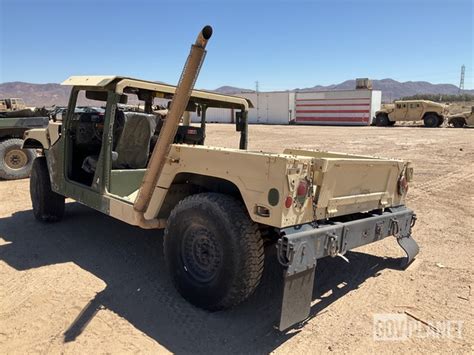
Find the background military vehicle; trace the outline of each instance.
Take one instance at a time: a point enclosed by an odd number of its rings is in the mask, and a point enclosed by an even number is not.
[[[472,106],[470,111],[454,114],[448,116],[448,124],[456,128],[462,128],[466,126],[474,126],[474,106]]]
[[[33,128],[46,127],[48,122],[47,112],[44,110],[32,110],[28,109],[22,99],[16,98],[11,98],[7,99],[0,99],[0,178],[5,179],[16,179],[28,177],[34,160],[36,156],[35,149],[22,149],[23,141],[23,135],[26,130]]]
[[[0,97],[0,113],[5,112],[17,111],[26,109],[27,108],[22,98],[5,98],[1,99]]]
[[[438,127],[442,125],[448,112],[448,105],[426,100],[409,100],[405,101],[396,101],[392,104],[384,104],[380,110],[376,112],[375,123],[376,126],[393,126],[398,121],[402,122],[407,121],[423,121],[425,127]]]
[[[206,25],[193,45],[177,87],[160,83],[116,76],[72,77],[63,83],[72,87],[68,109],[61,122],[50,122],[46,129],[34,129],[25,133],[25,146],[43,149],[43,155],[35,160],[29,182],[34,215],[39,221],[53,222],[61,219],[65,211],[65,196],[129,224],[150,229],[164,229],[164,256],[172,281],[181,295],[196,306],[212,311],[229,308],[247,299],[259,284],[264,266],[264,246],[276,245],[278,261],[284,266],[284,285],[279,329],[283,330],[307,318],[309,314],[317,259],[328,256],[335,257],[349,250],[393,235],[407,254],[406,264],[418,253],[418,246],[411,236],[415,215],[404,203],[413,170],[409,163],[389,159],[302,150],[286,150],[281,154],[247,151],[247,116],[251,102],[243,98],[192,89],[205,55],[205,46],[213,31]],[[239,149],[206,146],[206,111],[210,106],[236,110],[236,129],[240,134]],[[106,112],[75,113],[77,99],[82,93],[87,98],[106,102]],[[141,102],[144,112],[123,111],[118,106],[130,100]],[[161,115],[153,114],[153,108],[159,100],[167,100],[169,109]],[[200,126],[192,125],[186,112],[197,111],[201,118]]]

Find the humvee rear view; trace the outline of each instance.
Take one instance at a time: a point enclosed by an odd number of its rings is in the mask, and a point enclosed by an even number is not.
[[[284,287],[279,328],[283,330],[304,319],[309,315],[316,263],[318,258],[342,255],[349,250],[393,235],[407,254],[406,263],[410,262],[419,251],[410,234],[415,219],[413,211],[404,206],[408,186],[414,172],[410,164],[402,161],[344,154],[288,149],[281,154],[247,151],[247,112],[252,103],[243,98],[196,90],[193,87],[204,57],[206,44],[213,31],[208,25],[200,33],[192,48],[177,87],[124,77],[71,77],[64,84],[73,85],[68,110],[62,122],[50,122],[48,128],[27,131],[26,144],[42,149],[43,156],[35,160],[30,185],[34,216],[38,219],[49,222],[61,220],[65,209],[65,196],[129,224],[143,228],[164,229],[164,256],[171,278],[181,295],[196,306],[212,311],[223,310],[241,303],[253,293],[260,281],[264,266],[264,243],[276,245],[278,261],[284,266]],[[239,147],[234,149],[206,146],[206,110],[211,107],[227,108],[236,111],[236,130],[241,133]],[[75,113],[78,95],[101,102],[106,106],[104,112]],[[191,125],[188,111],[196,111],[200,116],[200,125]],[[142,109],[128,110],[122,105],[126,102],[139,104]]]

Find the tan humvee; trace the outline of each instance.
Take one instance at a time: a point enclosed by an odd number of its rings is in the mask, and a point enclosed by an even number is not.
[[[470,111],[454,114],[448,116],[448,124],[456,128],[460,128],[468,126],[474,126],[474,106],[472,106]]]
[[[426,100],[409,100],[405,101],[396,101],[392,104],[384,104],[380,110],[376,112],[375,125],[380,126],[393,126],[398,121],[402,122],[405,121],[423,121],[426,127],[438,127],[442,125],[444,121],[444,119],[448,112],[448,105],[447,105]]]
[[[5,99],[0,99],[0,112],[4,112],[15,111],[23,110],[27,108],[22,98],[7,98]]]
[[[294,149],[287,149],[280,153],[247,151],[247,115],[251,102],[243,98],[192,89],[204,57],[207,40],[211,37],[212,29],[205,26],[194,44],[177,87],[153,82],[121,77],[71,77],[62,84],[73,85],[67,113],[61,122],[50,122],[47,129],[37,129],[26,132],[25,146],[42,149],[44,156],[35,160],[30,181],[30,190],[34,215],[39,221],[59,221],[64,213],[66,196],[126,223],[144,228],[164,229],[164,253],[167,266],[174,284],[182,296],[197,306],[213,311],[229,308],[247,299],[259,284],[264,266],[264,243],[277,245],[277,258],[284,268],[284,288],[279,329],[283,330],[307,318],[309,314],[317,259],[327,256],[335,257],[355,248],[393,235],[407,254],[407,264],[418,252],[418,246],[410,235],[415,219],[413,211],[404,206],[408,184],[412,180],[413,170],[409,163],[397,160]],[[240,134],[239,149],[206,146],[206,111],[210,106],[236,110],[236,129]],[[83,91],[87,98],[105,101],[105,113],[75,113],[77,97]],[[156,99],[172,100],[164,119],[152,111]],[[124,112],[119,109],[128,99],[141,102],[144,112]],[[192,125],[186,117],[180,122],[186,111],[196,111],[201,117],[200,125]]]

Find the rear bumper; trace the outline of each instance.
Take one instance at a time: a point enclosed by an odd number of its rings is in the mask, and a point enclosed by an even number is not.
[[[346,251],[375,242],[389,236],[395,236],[400,245],[407,254],[406,264],[410,263],[418,252],[418,246],[411,237],[411,229],[416,219],[414,212],[404,206],[392,208],[381,214],[365,214],[360,218],[347,222],[334,222],[330,224],[320,224],[316,226],[308,224],[287,228],[281,230],[282,235],[277,244],[279,262],[286,267],[284,276],[285,281],[281,316],[279,329],[283,330],[305,319],[309,315],[314,279],[314,273],[317,259],[329,256],[334,257],[338,255],[343,255]]]

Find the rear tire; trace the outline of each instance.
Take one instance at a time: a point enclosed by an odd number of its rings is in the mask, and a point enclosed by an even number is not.
[[[57,222],[63,218],[65,207],[65,197],[52,191],[46,160],[44,157],[39,157],[34,160],[30,180],[30,194],[32,202],[34,215],[37,220],[44,222]]]
[[[424,126],[427,127],[431,128],[438,127],[439,119],[440,118],[436,115],[437,114],[429,113],[425,115],[423,119],[424,122]]]
[[[213,311],[229,308],[243,302],[254,292],[260,281],[263,272],[264,260],[263,242],[257,224],[250,220],[242,203],[232,197],[216,193],[202,193],[187,197],[174,208],[169,218],[164,237],[164,253],[166,264],[172,280],[179,293],[188,301],[198,307]]]
[[[23,140],[19,139],[8,139],[0,143],[0,178],[9,180],[27,178],[30,174],[33,162],[37,155],[34,149],[22,149]]]
[[[388,126],[390,123],[390,121],[387,114],[382,114],[384,113],[380,114],[379,114],[376,116],[375,125],[380,127],[384,126]]]

